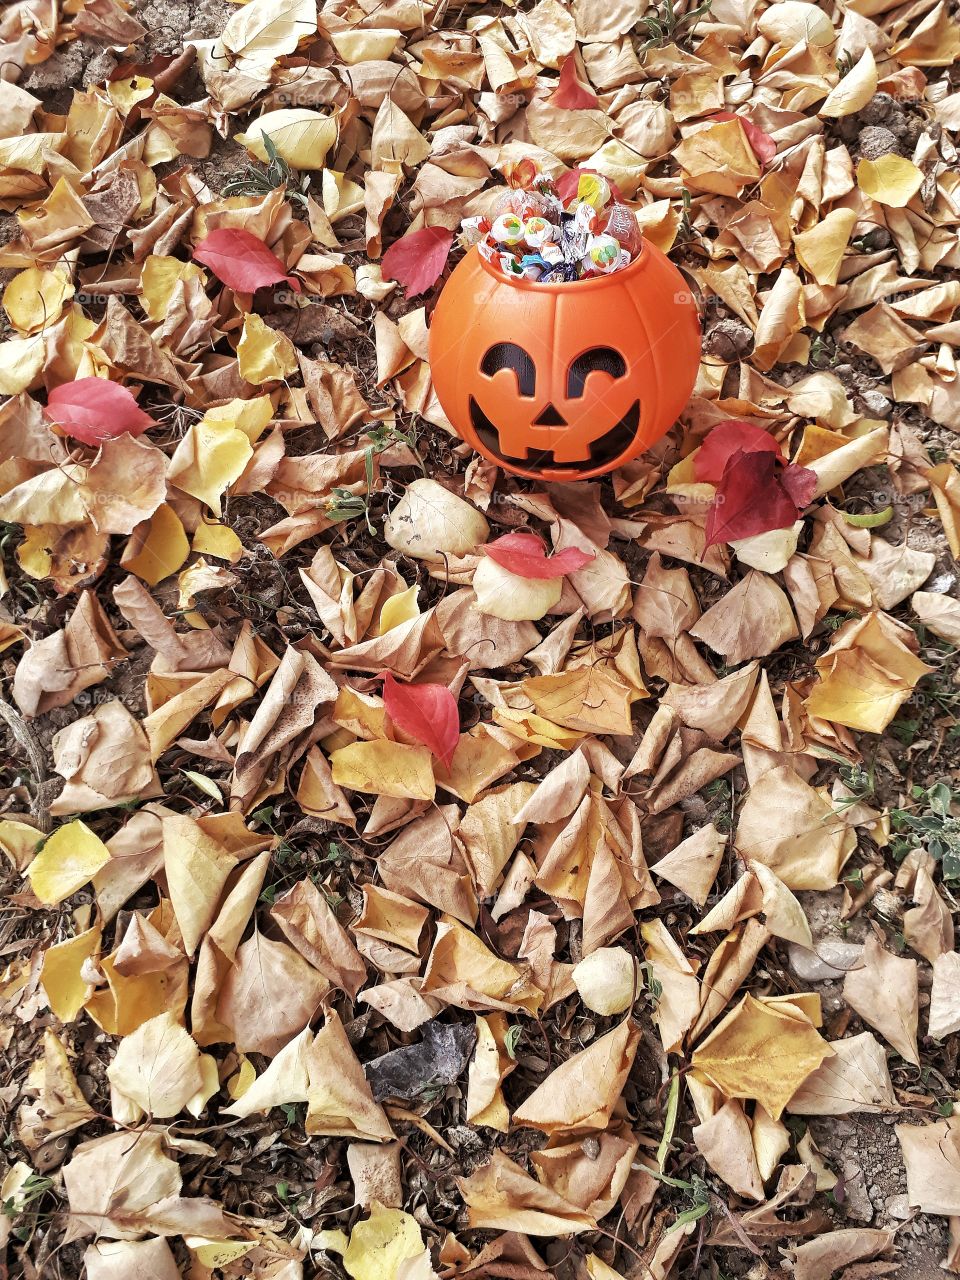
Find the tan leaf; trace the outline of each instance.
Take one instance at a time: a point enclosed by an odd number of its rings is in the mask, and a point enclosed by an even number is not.
[[[751,658],[767,655],[799,635],[795,620],[786,595],[771,577],[752,569],[745,578],[708,610],[690,630],[690,634],[703,641],[712,649],[726,658],[729,664],[736,665]]]
[[[232,1030],[235,1046],[242,1052],[258,1052],[273,1057],[311,1022],[329,988],[328,982],[291,947],[284,943],[276,942],[255,931],[253,935],[237,949],[234,964],[229,969],[222,985],[216,1011],[217,1019]]]
[[[582,1052],[573,1055],[553,1071],[514,1112],[512,1124],[529,1125],[550,1134],[575,1134],[606,1128],[630,1072],[640,1041],[639,1029],[627,1018],[615,1029],[597,1040]]]
[[[390,1142],[395,1136],[385,1113],[375,1101],[360,1064],[348,1040],[339,1017],[332,1011],[307,1052],[307,1066],[309,1078],[308,1107],[306,1130],[307,1134],[359,1138],[367,1141]]]
[[[919,1066],[917,1039],[918,1017],[918,966],[916,960],[896,956],[884,949],[873,934],[866,938],[860,966],[848,971],[844,981],[843,996],[848,1005],[883,1036],[900,1055],[913,1064]]]
[[[203,1087],[204,1081],[200,1063],[200,1051],[190,1035],[172,1014],[166,1013],[146,1021],[134,1032],[122,1040],[107,1071],[111,1085],[142,1112],[153,1118],[167,1118],[176,1115]]]
[[[595,1219],[531,1177],[499,1150],[494,1150],[490,1163],[482,1166],[468,1178],[461,1179],[459,1185],[462,1196],[469,1209],[469,1226],[478,1229],[492,1229],[548,1237],[564,1236],[594,1228]]]
[[[901,1145],[906,1170],[908,1203],[927,1213],[953,1215],[960,1213],[960,1122],[955,1116],[932,1123],[914,1126],[906,1124],[897,1125],[895,1129]]]
[[[869,1031],[856,1036],[831,1042],[835,1055],[827,1058],[803,1083],[787,1105],[787,1109],[795,1114],[842,1115],[857,1111],[877,1113],[897,1109],[898,1105],[891,1081],[884,1049]]]

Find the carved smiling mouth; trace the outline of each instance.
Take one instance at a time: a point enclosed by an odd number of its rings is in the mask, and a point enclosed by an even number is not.
[[[522,455],[509,453],[504,445],[499,431],[471,395],[468,399],[472,426],[478,437],[490,454],[507,465],[519,465],[542,471],[568,471],[603,465],[614,460],[629,448],[636,438],[640,419],[640,401],[636,400],[621,419],[608,431],[590,443],[588,460],[584,462],[557,462],[553,450],[524,450]]]

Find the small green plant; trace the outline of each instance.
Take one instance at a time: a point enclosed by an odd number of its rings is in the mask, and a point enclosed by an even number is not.
[[[936,860],[940,862],[944,879],[954,881],[960,880],[960,819],[952,814],[953,806],[960,803],[960,793],[954,792],[942,781],[928,788],[912,787],[912,797],[917,807],[891,810],[891,822],[897,835],[893,843],[894,855],[901,858],[919,844]]]
[[[365,521],[370,534],[375,537],[376,531],[370,518],[369,503],[374,484],[374,461],[375,447],[372,443],[365,449],[366,492],[362,494],[355,493],[347,487],[337,486],[332,489],[331,496],[327,503],[327,514],[333,522],[339,523],[362,517]]]
[[[264,134],[261,139],[268,158],[266,168],[248,166],[243,176],[226,184],[223,191],[226,196],[244,195],[258,197],[264,197],[280,186],[286,186],[288,199],[307,207],[307,191],[310,179],[308,175],[298,175],[278,153],[272,138]]]
[[[639,20],[638,26],[647,37],[641,47],[640,52],[655,48],[662,48],[672,43],[679,45],[692,37],[699,22],[710,13],[713,0],[705,0],[687,12],[679,12],[672,0],[661,0],[653,6],[653,10]]]
[[[639,967],[644,977],[646,991],[652,1003],[656,1004],[662,996],[663,990],[662,983],[656,978],[652,964],[648,960],[640,963]]]
[[[50,1178],[32,1173],[13,1194],[2,1202],[2,1214],[15,1223],[11,1233],[22,1242],[28,1240],[39,1223],[50,1215],[41,1212],[37,1206],[42,1197],[54,1186]]]
[[[426,474],[425,464],[417,448],[417,436],[414,430],[406,431],[401,430],[395,423],[378,423],[368,429],[367,434],[371,443],[369,447],[376,453],[382,452],[395,443],[405,444],[413,453],[422,472]]]
[[[516,1024],[508,1028],[504,1038],[504,1046],[509,1056],[512,1060],[516,1060],[518,1043],[522,1034],[522,1028],[520,1024]]]
[[[899,718],[892,722],[889,728],[890,733],[905,746],[911,746],[917,738],[921,724],[920,719]]]
[[[689,1180],[672,1177],[645,1166],[644,1171],[666,1185],[685,1192],[692,1203],[689,1208],[682,1210],[668,1229],[668,1233],[697,1220],[709,1212],[711,1192],[706,1182],[696,1174],[692,1174]]]

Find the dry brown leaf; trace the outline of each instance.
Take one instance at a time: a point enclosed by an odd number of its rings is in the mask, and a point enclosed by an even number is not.
[[[826,1059],[803,1083],[787,1105],[787,1109],[795,1114],[842,1115],[855,1111],[884,1112],[897,1109],[898,1105],[891,1082],[884,1049],[869,1031],[859,1035],[831,1042],[834,1055]]]
[[[240,1052],[258,1052],[273,1057],[311,1021],[330,987],[327,980],[310,966],[291,946],[272,940],[256,931],[238,949],[221,987],[216,1009],[217,1020],[232,1031],[233,1041]]]
[[[497,1229],[537,1236],[563,1236],[591,1229],[596,1224],[593,1218],[532,1178],[502,1152],[495,1149],[490,1163],[482,1166],[471,1176],[460,1181],[460,1191],[469,1209],[469,1225],[474,1228]]]
[[[391,1142],[395,1136],[385,1112],[374,1100],[360,1064],[348,1040],[339,1017],[332,1011],[307,1052],[307,1068],[309,1077],[308,1110],[305,1125],[307,1134],[358,1138],[366,1141]]]
[[[616,1028],[579,1053],[574,1054],[552,1072],[514,1112],[512,1120],[513,1125],[529,1125],[550,1134],[573,1135],[606,1128],[628,1077],[640,1042],[639,1031],[628,1017]]]
[[[844,982],[843,995],[848,1005],[882,1035],[900,1055],[910,1062],[919,1065],[917,1039],[918,1017],[918,968],[916,960],[896,956],[885,949],[874,935],[869,935],[865,941],[861,964],[847,973]]]
[[[952,1215],[960,1214],[960,1126],[956,1118],[952,1117],[928,1124],[914,1125],[903,1124],[895,1126],[906,1168],[908,1203],[930,1213]]]
[[[773,1119],[778,1119],[797,1089],[833,1052],[810,1022],[801,1017],[746,995],[705,1040],[699,1043],[691,1059],[694,1068],[705,1075],[729,1098],[748,1098],[757,1100]]]

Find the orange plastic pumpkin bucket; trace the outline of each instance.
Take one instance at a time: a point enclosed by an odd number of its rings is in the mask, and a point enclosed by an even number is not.
[[[433,382],[442,407],[461,438],[488,459],[514,473],[536,479],[571,481],[599,476],[639,456],[670,429],[689,397],[699,369],[701,338],[698,311],[682,274],[662,253],[646,240],[637,258],[621,271],[573,282],[543,283],[505,277],[472,247],[443,287],[430,326],[430,359]]]

